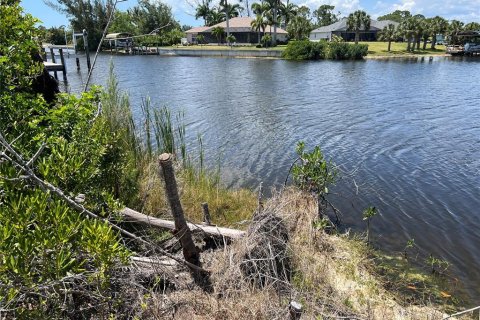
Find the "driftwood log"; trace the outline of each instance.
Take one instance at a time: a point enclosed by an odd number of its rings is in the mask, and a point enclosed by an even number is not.
[[[164,229],[175,230],[175,224],[173,221],[161,219],[149,216],[136,211],[129,208],[124,208],[120,213],[130,221],[146,224],[150,226]],[[198,230],[205,233],[209,235],[229,238],[232,239],[239,239],[245,235],[245,231],[214,226],[199,225],[190,223],[187,223],[187,225],[191,231]]]

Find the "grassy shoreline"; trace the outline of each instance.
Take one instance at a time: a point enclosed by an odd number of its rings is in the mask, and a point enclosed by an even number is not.
[[[435,50],[430,49],[431,44],[427,44],[427,50],[420,49],[413,52],[406,51],[407,44],[399,42],[391,42],[391,51],[387,50],[388,46],[388,42],[378,42],[358,42],[361,44],[367,44],[369,47],[368,54],[365,59],[400,58],[406,58],[430,56],[447,56],[444,45],[437,45]],[[254,45],[250,46],[232,46],[232,47],[224,45],[194,45],[190,46],[179,46],[159,47],[159,49],[168,50],[193,50],[216,51],[222,50],[243,51],[284,51],[287,46],[285,45],[281,45],[269,48],[258,48]],[[423,42],[420,46],[423,47]]]

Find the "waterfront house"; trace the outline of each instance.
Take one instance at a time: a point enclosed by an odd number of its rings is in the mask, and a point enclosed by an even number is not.
[[[249,17],[237,17],[229,19],[229,31],[235,38],[237,43],[254,44],[259,42],[259,33],[252,28],[251,23],[253,19]],[[188,43],[196,43],[196,39],[198,35],[203,35],[205,43],[216,43],[219,41],[212,33],[213,28],[220,27],[224,29],[225,33],[220,42],[226,42],[226,22],[224,21],[213,26],[207,27],[196,27],[186,31]],[[277,41],[282,42],[287,42],[288,34],[284,29],[277,27]],[[273,34],[273,26],[267,26],[264,33],[260,31],[260,39],[265,34]]]
[[[312,41],[331,40],[333,35],[340,36],[346,41],[354,41],[355,37],[355,32],[347,30],[347,18],[344,18],[333,24],[326,26],[321,27],[314,30],[310,33],[309,39]],[[389,20],[379,21],[371,19],[370,24],[370,28],[367,30],[362,30],[360,33],[360,41],[376,41],[378,36],[378,32],[391,23],[397,27],[399,23]]]
[[[197,43],[197,36],[203,32],[207,31],[208,30],[212,28],[203,26],[201,27],[195,27],[186,31],[187,38],[187,42],[191,44],[196,43]]]

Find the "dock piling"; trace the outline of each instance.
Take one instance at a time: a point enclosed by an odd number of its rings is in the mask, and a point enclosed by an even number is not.
[[[61,63],[63,67],[62,71],[63,75],[63,79],[66,83],[67,81],[66,66],[64,57],[63,50],[61,47],[59,50],[60,55]],[[68,52],[68,49],[67,50]]]
[[[50,48],[50,51],[52,63],[56,63],[55,56],[53,48]],[[54,76],[56,80],[58,80],[58,76],[56,71],[54,71]]]
[[[83,29],[83,36],[85,52],[86,53],[87,65],[88,70],[90,71],[91,67],[90,56],[88,44],[88,33],[86,29]]]

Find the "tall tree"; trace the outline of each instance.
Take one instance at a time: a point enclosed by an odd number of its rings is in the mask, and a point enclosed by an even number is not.
[[[448,28],[448,21],[440,16],[435,16],[437,17],[432,18],[430,22],[430,29],[429,27],[431,38],[432,38],[431,43],[431,49],[435,49],[438,34],[445,34]]]
[[[208,22],[208,18],[211,11],[210,5],[212,0],[202,0],[202,1],[195,9],[195,19],[203,18],[205,27],[206,26],[209,25]]]
[[[276,46],[277,38],[277,32],[278,18],[279,8],[282,2],[281,0],[265,0],[270,6],[270,7],[272,14],[272,18],[273,31],[272,44]]]
[[[355,33],[355,43],[358,44],[360,31],[365,30],[369,30],[370,28],[370,23],[371,19],[369,15],[364,11],[360,10],[357,10],[349,15],[347,19],[347,30],[356,32]]]
[[[212,26],[221,22],[225,21],[225,15],[216,8],[212,8],[208,15],[207,19],[208,23],[207,24],[208,26]]]
[[[397,36],[397,30],[394,24],[388,24],[388,25],[384,27],[382,31],[380,32],[379,39],[383,41],[387,41],[388,43],[388,47],[387,51],[390,52],[391,50],[391,42],[395,40]]]
[[[171,8],[170,6],[159,1],[147,0],[138,0],[138,5],[129,11],[141,34],[147,34],[161,30],[161,32],[168,32],[175,29],[180,29],[179,23],[174,19]]]
[[[286,29],[288,26],[291,19],[297,15],[298,11],[298,6],[292,3],[288,0],[285,2],[287,3],[281,3],[279,9],[281,17],[281,19],[283,22],[283,27]]]
[[[412,40],[415,34],[416,26],[417,22],[415,18],[413,17],[408,17],[401,22],[399,27],[400,31],[405,39],[407,39],[407,51],[413,51],[411,46]]]
[[[449,25],[448,30],[448,35],[450,39],[449,42],[452,44],[457,44],[459,43],[458,34],[459,32],[463,31],[464,23],[460,21],[456,20],[452,20]]]
[[[132,18],[132,17],[128,12],[124,12],[117,10],[113,19],[109,27],[109,32],[114,33],[127,32],[132,34],[136,34],[139,32],[135,22]]]
[[[414,42],[413,40],[412,51],[416,50],[415,49],[416,46],[417,50],[421,49],[420,48],[420,44],[422,35],[424,31],[425,26],[424,22],[425,18],[423,15],[417,15],[413,16],[415,23],[415,25],[413,34]]]
[[[312,30],[312,26],[310,20],[303,16],[299,15],[293,18],[290,23],[287,29],[288,32],[290,37],[295,39],[296,40],[302,40],[309,37],[308,36]]]
[[[393,12],[379,17],[378,18],[377,20],[381,21],[388,20],[394,21],[398,23],[400,23],[406,19],[412,16],[410,12],[411,11],[403,10],[405,11],[399,10],[397,10]]]
[[[223,8],[223,10],[221,9],[219,9],[219,11],[223,11],[225,14],[226,28],[227,37],[228,39],[230,35],[229,20],[228,8],[228,4],[227,0],[220,0],[220,4],[219,4],[221,8]]]
[[[480,31],[480,23],[474,22],[469,22],[471,23],[467,23],[464,27],[464,30],[473,31]]]
[[[262,14],[256,14],[256,15],[255,19],[251,22],[251,26],[258,34],[258,44],[260,44],[261,40],[261,36],[260,31],[262,31],[264,35],[265,33],[265,29],[267,25],[267,22],[265,18]]]
[[[427,18],[422,21],[422,25],[421,38],[423,42],[423,50],[426,50],[428,41],[430,37],[431,33],[432,23],[433,19],[431,18]]]
[[[325,5],[320,5],[317,9],[313,11],[313,16],[316,20],[316,26],[318,27],[330,25],[338,21],[338,15],[340,14],[335,14],[334,12],[335,6],[331,5],[329,5],[323,4]]]
[[[42,0],[50,7],[68,16],[73,29],[78,33],[84,29],[88,32],[88,36],[90,48],[96,48],[102,37],[103,31],[107,24],[109,12],[113,7],[113,0],[108,0],[104,1],[100,0]]]
[[[228,16],[228,18],[232,18],[240,16],[240,14],[243,9],[239,4],[227,4],[226,7],[222,8],[222,9]]]

